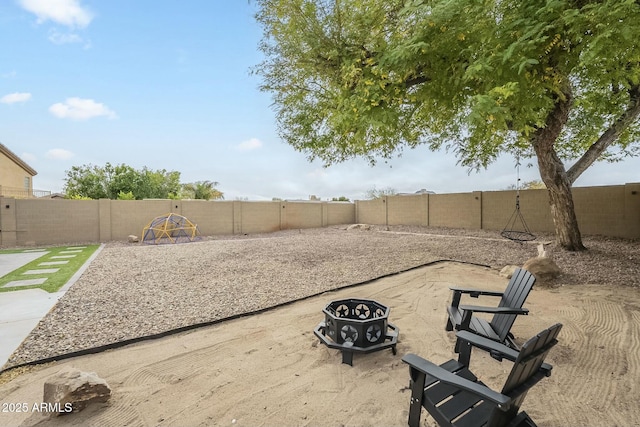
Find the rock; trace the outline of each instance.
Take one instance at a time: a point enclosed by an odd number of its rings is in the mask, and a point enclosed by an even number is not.
[[[56,408],[52,415],[62,415],[83,410],[88,405],[94,403],[103,403],[108,401],[111,395],[111,390],[105,380],[98,377],[96,373],[90,372],[84,372],[74,368],[69,367],[64,369],[54,376],[48,379],[44,385],[44,392],[43,401],[50,408]]]
[[[504,267],[500,271],[499,275],[506,278],[510,279],[515,271],[519,267],[515,265],[508,265]]]
[[[555,279],[561,274],[561,270],[553,260],[547,257],[536,257],[530,259],[525,262],[522,268],[532,273],[538,281],[545,282]]]
[[[545,244],[541,243],[537,245],[538,255],[538,257],[547,257],[547,253],[545,250],[544,245]]]
[[[371,228],[371,226],[367,224],[352,224],[347,227],[347,230],[353,230],[357,229],[364,230],[370,230]]]
[[[136,235],[129,235],[128,238],[128,242],[131,243],[135,243],[139,242],[139,237]]]

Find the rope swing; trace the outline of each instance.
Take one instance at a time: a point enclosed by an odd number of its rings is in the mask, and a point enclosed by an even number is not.
[[[520,169],[520,159],[518,155],[516,159],[517,180],[516,187],[516,207],[507,224],[501,233],[501,236],[507,239],[520,243],[535,240],[536,236],[530,231],[520,211],[520,204],[519,200],[520,194],[519,192],[520,188],[520,177],[519,173]]]

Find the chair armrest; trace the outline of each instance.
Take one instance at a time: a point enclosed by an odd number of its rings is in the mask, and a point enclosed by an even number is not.
[[[414,354],[407,354],[401,360],[410,365],[411,368],[437,379],[442,382],[453,386],[460,389],[482,397],[483,399],[491,401],[497,404],[501,409],[505,410],[510,406],[511,398],[500,393],[494,391],[485,386],[466,379],[456,375],[439,366],[436,365]]]
[[[511,361],[515,361],[519,354],[519,352],[500,343],[468,331],[460,331],[456,333],[457,338],[472,345],[473,346],[494,354]]]
[[[456,293],[470,294],[470,296],[476,298],[481,295],[492,296],[501,296],[505,293],[498,291],[482,290],[470,288],[450,287],[449,289]]]
[[[457,338],[473,346],[489,352],[491,356],[499,360],[503,358],[513,362],[516,360],[519,355],[519,351],[510,348],[505,345],[479,335],[477,335],[468,331],[460,331],[456,333]],[[543,363],[540,368],[547,377],[551,375],[552,365],[545,363]]]
[[[450,287],[453,292],[451,307],[458,307],[462,293],[467,294],[474,298],[477,298],[482,295],[491,296],[502,296],[504,292],[499,292],[486,290],[474,289],[470,288]]]
[[[460,310],[472,312],[479,312],[497,314],[509,314],[524,315],[528,315],[529,310],[525,308],[499,307],[487,307],[481,306],[463,305],[458,307]]]

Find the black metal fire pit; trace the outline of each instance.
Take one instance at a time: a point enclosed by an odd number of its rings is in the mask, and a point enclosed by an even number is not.
[[[314,329],[315,335],[326,345],[331,348],[342,350],[342,362],[352,366],[353,352],[368,353],[391,347],[393,353],[395,356],[399,329],[388,321],[390,309],[382,304],[373,300],[359,299],[347,299],[330,302],[323,311],[326,319]]]

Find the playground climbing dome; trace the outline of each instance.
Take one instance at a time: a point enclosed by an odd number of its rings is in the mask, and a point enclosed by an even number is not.
[[[169,244],[193,242],[201,239],[197,225],[193,223],[185,217],[174,213],[169,213],[164,215],[157,217],[151,221],[148,225],[144,227],[142,234],[142,241],[146,244]]]

